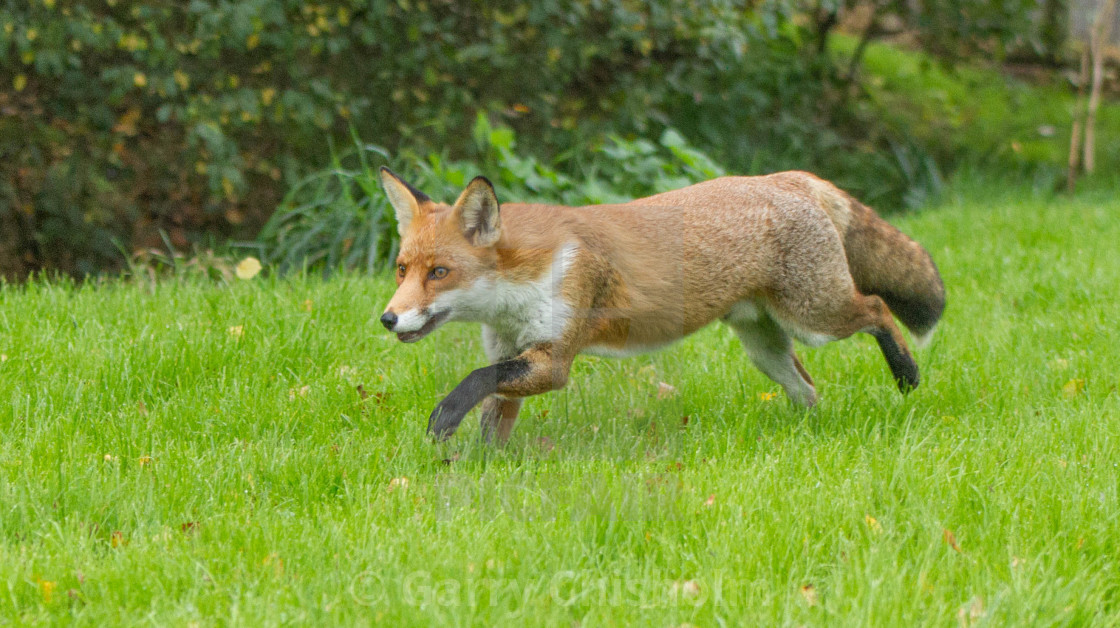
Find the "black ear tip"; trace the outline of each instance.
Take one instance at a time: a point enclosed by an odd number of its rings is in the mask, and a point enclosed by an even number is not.
[[[468,187],[472,186],[476,184],[483,184],[492,189],[494,189],[494,185],[492,183],[487,177],[479,175],[472,179]]]
[[[382,175],[389,175],[398,178],[394,172],[390,170],[387,166],[382,166],[378,169]]]

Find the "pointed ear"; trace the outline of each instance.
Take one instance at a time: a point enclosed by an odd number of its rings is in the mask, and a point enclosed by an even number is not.
[[[458,217],[462,234],[474,245],[480,247],[488,247],[496,244],[500,237],[500,208],[493,185],[485,177],[479,176],[471,181],[455,203],[453,210]]]
[[[421,205],[430,201],[429,197],[406,182],[386,167],[380,167],[380,173],[381,181],[389,201],[395,211],[399,234],[403,237],[412,219],[419,215]]]

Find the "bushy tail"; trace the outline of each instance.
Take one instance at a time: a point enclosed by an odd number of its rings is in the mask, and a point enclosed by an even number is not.
[[[915,343],[920,347],[928,342],[942,314],[946,303],[944,286],[938,270],[930,255],[923,247],[877,215],[873,210],[842,192],[847,204],[847,212],[830,212],[841,233],[850,270],[857,287],[862,293],[878,295],[885,302],[891,311],[913,334]],[[838,213],[846,213],[847,221],[839,219]]]

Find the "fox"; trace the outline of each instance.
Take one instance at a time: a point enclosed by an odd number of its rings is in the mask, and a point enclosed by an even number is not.
[[[525,398],[564,388],[577,354],[624,357],[661,349],[719,319],[737,335],[751,363],[782,388],[792,403],[808,409],[818,402],[815,383],[794,352],[794,339],[810,348],[865,332],[875,339],[902,394],[919,387],[919,369],[894,318],[908,328],[918,348],[928,343],[943,313],[947,297],[940,273],[928,251],[843,190],[809,172],[791,171],[759,176],[726,176],[623,203],[576,207],[527,203],[499,203],[494,185],[483,175],[470,181],[452,205],[435,201],[384,166],[380,169],[381,184],[396,218],[400,241],[395,272],[397,288],[378,320],[403,343],[416,343],[450,321],[481,323],[482,346],[490,364],[472,371],[430,412],[427,431],[437,439],[449,438],[472,409],[481,404],[481,434],[486,442],[508,440]]]

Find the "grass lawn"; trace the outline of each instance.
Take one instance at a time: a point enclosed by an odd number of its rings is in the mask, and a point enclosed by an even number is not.
[[[799,412],[747,360],[730,331],[718,324],[659,354],[623,360],[578,358],[568,390],[529,400],[506,448],[481,447],[475,413],[449,443],[433,444],[423,433],[432,405],[484,359],[475,325],[450,325],[417,345],[399,345],[375,321],[393,288],[388,278],[258,279],[226,285],[196,279],[0,287],[0,622],[99,625],[438,624],[653,625],[1120,625],[1120,372],[1120,253],[1120,200],[1108,192],[1058,200],[999,190],[966,194],[932,210],[894,220],[930,248],[948,284],[949,310],[931,347],[917,353],[924,385],[908,397],[899,396],[872,338],[860,337],[801,353],[822,398],[814,412]],[[661,381],[678,393],[658,396]]]

